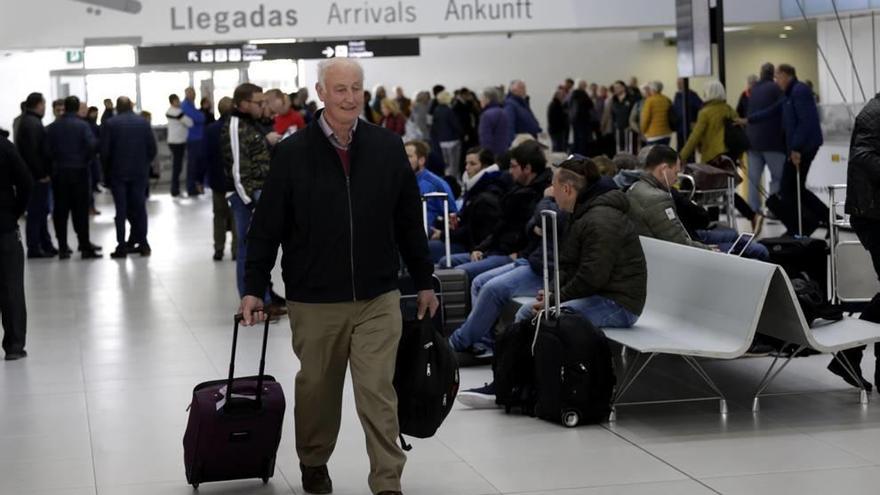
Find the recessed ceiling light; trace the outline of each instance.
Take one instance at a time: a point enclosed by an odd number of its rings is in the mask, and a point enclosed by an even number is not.
[[[784,26],[784,30],[787,31],[792,31],[794,29],[793,26],[789,25],[785,25],[787,26]]]
[[[779,38],[782,39],[786,39],[788,38],[788,34],[782,33],[780,35],[779,33]]]

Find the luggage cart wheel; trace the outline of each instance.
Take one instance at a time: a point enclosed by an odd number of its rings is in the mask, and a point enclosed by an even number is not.
[[[576,427],[579,423],[579,414],[575,411],[567,411],[562,414],[562,423],[567,427],[571,428]]]

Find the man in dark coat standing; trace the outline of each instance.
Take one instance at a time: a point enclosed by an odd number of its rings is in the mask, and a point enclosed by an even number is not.
[[[875,271],[880,278],[880,94],[877,94],[863,109],[856,118],[850,148],[847,176],[847,188],[845,212],[850,215],[850,222],[860,241],[871,256]],[[876,294],[860,318],[880,324],[880,294]],[[861,377],[861,362],[865,346],[841,352]],[[852,385],[858,386],[836,360],[832,360],[828,368]],[[877,362],[875,368],[874,385],[880,384],[880,344],[875,344],[875,355]],[[871,384],[862,379],[866,389],[870,390]]]
[[[106,177],[111,186],[116,212],[115,220],[117,241],[117,249],[111,254],[111,258],[125,258],[129,252],[126,246],[126,219],[131,221],[131,242],[142,256],[148,256],[152,253],[147,238],[147,227],[146,194],[149,178],[150,166],[157,153],[156,142],[149,122],[133,112],[133,105],[129,98],[123,96],[118,98],[116,103],[117,115],[105,124],[101,134],[101,158],[104,164]]]
[[[48,215],[50,214],[51,180],[52,165],[48,150],[47,134],[42,122],[46,107],[46,101],[41,93],[31,93],[27,98],[25,104],[26,110],[20,122],[15,141],[19,153],[27,165],[33,181],[33,187],[28,205],[26,225],[27,258],[39,258],[52,257],[58,254],[58,250],[53,246],[48,229]]]
[[[58,240],[59,258],[68,260],[72,254],[67,241],[67,219],[71,215],[83,259],[100,258],[99,247],[91,244],[89,232],[90,164],[98,144],[88,124],[77,116],[80,100],[73,95],[64,100],[65,114],[47,128],[50,154],[54,163],[53,189],[55,204],[53,219]]]
[[[4,136],[0,136],[0,316],[4,333],[2,344],[7,362],[27,357],[25,349],[27,319],[24,286],[24,256],[18,224],[18,220],[26,210],[32,185],[32,179],[27,167],[11,142]]]
[[[400,479],[406,458],[397,441],[399,430],[396,395],[393,382],[396,354],[402,328],[397,277],[399,252],[405,262],[418,292],[418,318],[434,314],[439,304],[432,288],[432,266],[423,224],[418,186],[399,135],[359,119],[364,106],[363,69],[354,59],[334,58],[319,63],[317,92],[326,107],[308,127],[278,144],[248,235],[245,290],[240,309],[248,326],[265,318],[263,297],[275,262],[279,245],[283,245],[282,265],[295,353],[301,364],[296,380],[295,399],[296,446],[302,473],[302,484],[307,493],[332,493],[332,485],[326,465],[333,452],[340,427],[343,387],[349,362],[358,414],[365,432],[370,463],[369,486],[374,495],[401,495]]]

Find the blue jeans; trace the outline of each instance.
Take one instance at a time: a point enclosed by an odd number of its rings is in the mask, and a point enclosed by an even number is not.
[[[473,346],[480,348],[494,349],[494,339],[492,328],[504,308],[513,298],[534,295],[542,287],[542,277],[535,273],[525,259],[517,261],[484,273],[474,280],[472,291],[475,298],[471,312],[464,324],[450,336],[450,343],[455,350],[463,351]]]
[[[51,251],[53,246],[48,227],[48,218],[51,208],[50,204],[52,192],[51,183],[35,182],[34,183],[27,207],[26,232],[26,241],[28,252]]]
[[[632,313],[613,300],[598,295],[585,298],[571,300],[562,303],[563,308],[570,308],[588,320],[598,328],[631,328],[637,321],[639,316]],[[528,320],[535,316],[533,307],[537,300],[532,300],[520,308],[516,316],[516,322]]]
[[[717,245],[722,252],[727,252],[733,246],[739,235],[735,230],[727,228],[718,228],[710,230],[697,230],[696,232],[698,241],[709,245]],[[765,246],[757,241],[753,241],[741,256],[747,258],[765,261],[769,261],[769,252]]]
[[[204,146],[202,140],[196,141],[188,141],[187,146],[186,155],[187,159],[186,182],[187,191],[188,195],[193,196],[198,194],[197,184],[203,184],[205,172],[206,168],[204,164]]]
[[[445,257],[446,253],[445,246],[445,241],[441,240],[429,240],[429,249],[431,254],[431,258],[434,263],[439,263],[442,259],[444,262],[440,267],[445,267]],[[451,243],[450,248],[451,253],[454,254],[467,253],[467,248],[456,243]]]
[[[245,287],[244,280],[246,257],[247,259],[246,240],[254,209],[262,191],[257,190],[252,194],[251,203],[246,205],[237,194],[231,195],[228,199],[234,219],[234,225],[237,230],[237,242],[236,267],[237,288],[239,293],[239,297],[243,298],[245,294]],[[264,298],[264,303],[267,304],[271,302],[271,290],[267,286]]]
[[[451,258],[451,266],[463,270],[468,274],[468,280],[474,281],[480,275],[488,271],[510,263],[512,261],[509,256],[501,255],[488,255],[479,261],[472,262],[470,253],[462,253],[458,254],[453,254]],[[438,266],[442,267],[446,267],[445,256],[439,261]]]
[[[147,233],[148,223],[146,205],[146,197],[147,181],[141,180],[126,181],[122,180],[112,180],[111,187],[116,212],[115,219],[117,246],[124,246],[126,242],[126,220],[131,222],[131,242],[143,246],[147,245]]]
[[[786,160],[786,155],[782,152],[774,152],[748,151],[748,158],[749,200],[750,207],[756,211],[760,211],[761,203],[761,198],[759,190],[759,186],[763,184],[762,178],[765,166],[770,170],[771,179],[769,195],[779,193],[781,186],[782,176]]]

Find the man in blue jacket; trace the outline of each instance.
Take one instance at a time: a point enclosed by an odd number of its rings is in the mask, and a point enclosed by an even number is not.
[[[748,153],[749,197],[749,203],[753,210],[759,211],[761,206],[759,191],[765,166],[769,169],[771,177],[770,194],[776,194],[780,192],[786,160],[786,146],[782,123],[782,112],[777,112],[765,120],[752,123],[746,128],[751,148]],[[759,81],[752,89],[747,108],[747,115],[757,114],[766,109],[778,104],[783,95],[782,89],[774,82],[775,66],[767,62],[761,68]]]
[[[537,138],[542,130],[529,105],[526,84],[520,80],[515,80],[511,83],[509,93],[506,98],[505,102],[504,109],[508,117],[509,127],[509,143],[512,143],[516,135],[525,133]]]
[[[798,80],[795,68],[787,64],[782,64],[776,69],[775,79],[785,96],[775,105],[755,114],[750,114],[747,120],[749,124],[767,121],[781,112],[787,152],[788,161],[783,171],[780,193],[781,211],[777,213],[789,232],[808,236],[828,219],[830,214],[828,207],[814,194],[805,187],[809,169],[823,143],[818,111],[812,90],[805,84]],[[797,196],[800,187],[803,210],[803,229],[799,228]],[[797,174],[800,170],[800,182],[798,185]]]
[[[126,246],[126,219],[130,219],[132,232],[131,242],[137,245],[137,251],[143,256],[150,256],[151,249],[147,241],[147,226],[146,193],[148,185],[150,166],[157,153],[156,142],[149,123],[143,118],[133,112],[133,105],[129,98],[123,96],[118,98],[116,104],[117,116],[107,122],[101,134],[101,158],[105,167],[107,181],[111,186],[116,212],[115,220],[117,241],[117,247],[110,257],[115,259],[125,258],[128,253]]]
[[[449,206],[447,211],[451,214],[458,213],[456,199],[448,183],[443,179],[425,168],[430,150],[429,144],[416,140],[405,143],[405,149],[409,162],[416,176],[421,195],[432,193],[443,193],[447,195]],[[433,227],[438,218],[442,218],[444,212],[443,199],[437,198],[427,200],[427,221],[429,226]]]
[[[64,99],[64,114],[47,128],[49,149],[54,168],[52,181],[55,205],[53,216],[60,259],[69,259],[72,253],[67,241],[67,217],[71,216],[83,259],[100,258],[99,247],[91,244],[89,232],[90,164],[97,147],[97,142],[88,124],[77,116],[81,101],[75,96],[70,96]]]
[[[205,114],[195,105],[195,90],[190,87],[185,89],[185,99],[181,105],[181,110],[192,120],[193,124],[189,129],[187,143],[187,170],[186,174],[187,192],[190,197],[201,195],[202,181],[206,170],[204,164],[204,146],[202,141],[204,136]]]
[[[231,98],[225,96],[217,103],[221,118],[207,126],[204,133],[204,154],[207,171],[208,183],[212,190],[213,200],[213,216],[214,260],[221,261],[224,255],[227,231],[232,231],[232,260],[237,259],[237,252],[238,236],[230,206],[226,198],[227,190],[225,166],[221,153],[221,139],[222,129],[229,126],[229,120],[233,110],[233,102]]]

